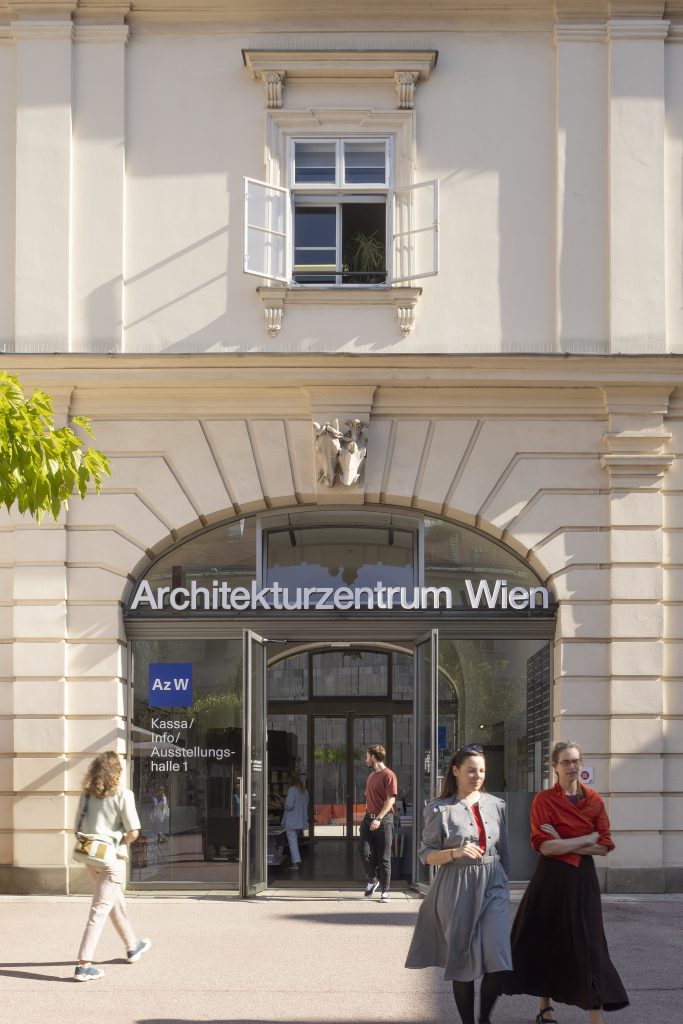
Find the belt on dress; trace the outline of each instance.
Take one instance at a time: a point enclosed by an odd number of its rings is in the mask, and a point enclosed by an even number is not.
[[[486,854],[479,859],[461,858],[447,862],[455,864],[468,866],[481,864],[496,863],[500,861],[500,855]]]

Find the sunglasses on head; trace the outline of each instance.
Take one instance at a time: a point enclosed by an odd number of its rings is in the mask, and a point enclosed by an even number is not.
[[[482,754],[484,753],[484,749],[481,745],[475,744],[468,744],[460,747],[459,753]]]

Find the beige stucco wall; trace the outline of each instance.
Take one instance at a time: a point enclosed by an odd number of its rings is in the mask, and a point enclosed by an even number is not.
[[[615,3],[582,4],[582,19],[559,4],[537,2],[535,16],[504,3],[484,21],[473,18],[471,4],[401,6],[401,17],[370,22],[362,5],[350,5],[344,19],[318,11],[314,32],[299,4],[282,4],[277,18],[263,24],[219,0],[197,12],[176,4],[172,16],[149,2],[122,21],[127,8],[88,10],[90,5],[0,2],[0,345],[24,351],[204,352],[208,351],[369,352],[674,352],[683,348],[681,160],[683,109],[683,36],[677,14],[647,0],[628,6],[628,19]],[[278,337],[268,335],[256,279],[243,274],[243,177],[266,177],[274,154],[268,149],[263,85],[243,65],[242,48],[337,49],[438,49],[438,65],[416,88],[412,142],[406,155],[414,181],[437,178],[441,187],[441,268],[438,277],[424,278],[413,333],[401,337],[392,305],[373,307],[351,302],[288,308]],[[314,112],[333,110],[396,111],[397,99],[390,76],[381,81],[355,76],[343,69],[332,81],[285,79],[282,112]]]
[[[683,857],[677,809],[683,760],[683,738],[679,726],[683,641],[678,623],[681,598],[677,455],[681,452],[683,404],[674,383],[683,373],[681,364],[669,362],[665,382],[657,360],[495,359],[477,367],[461,356],[434,361],[370,359],[237,359],[228,357],[109,361],[106,357],[47,359],[14,357],[10,363],[25,378],[58,389],[70,380],[69,410],[91,416],[99,445],[112,457],[113,474],[100,496],[74,502],[58,524],[35,525],[4,514],[0,532],[3,642],[0,646],[0,838],[5,884],[62,884],[73,805],[84,763],[98,750],[125,745],[126,639],[120,610],[134,579],[160,551],[185,533],[240,513],[279,507],[383,504],[438,513],[476,526],[513,547],[551,585],[560,601],[554,659],[553,732],[582,742],[599,790],[607,796],[618,846],[610,858],[607,884],[611,889],[680,887]],[[369,420],[367,464],[363,486],[342,492],[316,484],[312,422],[353,414]]]
[[[363,0],[315,6],[315,31],[305,0],[252,8],[219,0],[197,5],[149,0],[130,5],[0,0],[0,340],[5,366],[55,395],[59,417],[88,414],[114,471],[103,492],[41,527],[4,513],[0,521],[0,880],[4,886],[63,888],[74,800],[85,761],[105,746],[125,747],[127,650],[121,608],[135,576],[168,544],[203,525],[262,509],[335,504],[411,507],[473,524],[508,544],[552,586],[560,601],[554,663],[554,732],[581,740],[608,801],[619,843],[606,880],[612,888],[681,887],[683,760],[682,508],[679,460],[683,444],[680,363],[683,346],[683,29],[677,4],[604,2],[519,5],[490,0],[484,21],[469,2],[404,4],[371,17]],[[333,118],[401,120],[401,165],[416,181],[437,178],[441,188],[441,273],[422,281],[412,332],[401,335],[393,302],[369,305],[338,295],[333,303],[286,304],[280,333],[268,335],[257,279],[243,274],[243,176],[264,177],[274,166],[263,85],[244,68],[241,48],[439,50],[437,66],[416,86],[414,111],[399,113],[391,77],[370,81],[344,70],[326,81],[286,79],[281,113],[330,132]],[[364,486],[348,492],[320,490],[313,465],[312,422],[354,416],[370,422]]]

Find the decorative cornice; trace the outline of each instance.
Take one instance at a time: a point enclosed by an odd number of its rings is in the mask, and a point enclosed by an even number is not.
[[[73,24],[70,18],[21,20],[11,22],[11,30],[15,41],[55,40],[68,41],[73,40]]]
[[[607,21],[607,33],[610,41],[619,40],[642,40],[665,41],[669,30],[669,21],[655,18],[612,18]]]
[[[555,25],[553,37],[555,44],[575,42],[580,43],[605,43],[607,39],[606,21],[593,23],[559,23]]]
[[[129,34],[129,26],[122,24],[81,24],[77,23],[74,27],[74,42],[78,44],[117,44],[124,45],[128,42]]]
[[[12,19],[23,19],[36,20],[61,17],[70,18],[78,6],[78,0],[7,0],[7,7]]]
[[[683,23],[679,22],[675,23],[671,22],[670,25],[668,34],[666,40],[667,44],[679,44],[683,43]]]
[[[392,81],[397,93],[397,104],[400,109],[413,109],[415,87],[418,81],[427,79],[437,62],[438,50],[357,50],[335,49],[326,50],[272,49],[242,49],[243,62],[253,78],[262,80],[266,89],[266,106],[270,109],[282,107],[282,87],[285,80],[305,80],[309,82],[349,80],[372,82]]]

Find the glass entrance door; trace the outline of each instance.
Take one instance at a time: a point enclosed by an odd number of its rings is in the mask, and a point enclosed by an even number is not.
[[[316,839],[350,840],[358,836],[365,807],[365,788],[368,772],[365,762],[365,753],[368,746],[377,742],[386,747],[387,716],[358,716],[349,714],[344,716],[315,716],[313,720],[313,826]]]
[[[437,682],[439,661],[438,642],[438,630],[432,630],[415,640],[414,657],[414,717],[415,739],[414,819],[413,836],[413,885],[425,892],[430,880],[432,869],[422,864],[417,855],[422,831],[424,806],[436,798],[437,774]]]
[[[253,895],[267,886],[267,796],[266,792],[267,746],[266,717],[266,640],[247,629],[243,635],[243,720],[242,724],[243,746],[242,750],[241,853],[240,893],[242,897]]]

